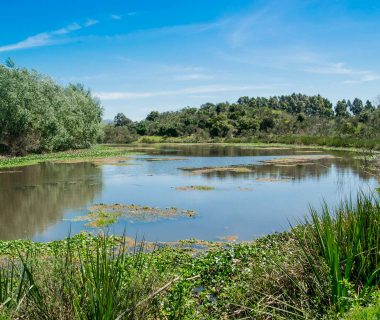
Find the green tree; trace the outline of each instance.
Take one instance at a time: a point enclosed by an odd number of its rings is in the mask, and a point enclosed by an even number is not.
[[[337,117],[347,117],[348,115],[347,108],[347,104],[346,100],[343,99],[338,101],[335,107],[335,113]]]
[[[36,72],[21,68],[0,65],[0,141],[1,149],[20,156],[29,152],[37,152],[87,147],[96,142],[100,132],[100,124],[102,113],[102,109],[99,101],[91,96],[91,92],[79,84],[63,87],[58,85],[51,79]]]
[[[363,110],[364,109],[362,100],[358,99],[360,98],[355,98],[350,107],[350,111],[355,115],[356,115],[360,114]]]
[[[132,120],[131,120],[128,118],[122,113],[119,113],[115,116],[114,121],[114,126],[117,127],[122,126],[126,126],[132,124]]]

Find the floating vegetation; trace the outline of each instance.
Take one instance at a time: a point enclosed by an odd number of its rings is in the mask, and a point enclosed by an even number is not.
[[[99,210],[90,212],[85,216],[79,216],[73,219],[72,221],[90,221],[86,224],[86,226],[93,227],[105,227],[115,223],[122,214],[122,212],[109,212],[102,210]]]
[[[238,240],[238,236],[236,235],[228,235],[226,236],[218,236],[217,239],[223,241],[232,242],[236,242]]]
[[[181,191],[208,191],[215,190],[215,187],[211,186],[199,185],[190,185],[192,186],[187,186],[177,187],[174,189]]]
[[[89,208],[90,212],[87,215],[75,217],[72,221],[89,221],[85,226],[94,227],[104,227],[116,223],[122,217],[145,221],[153,221],[162,218],[171,218],[179,216],[194,217],[197,213],[192,210],[186,210],[173,207],[162,209],[154,207],[137,205],[133,204],[128,205],[122,204],[96,204]]]
[[[380,194],[380,188],[376,188],[375,191]]]
[[[238,187],[238,190],[241,191],[251,191],[256,190],[254,188],[250,187]]]
[[[261,161],[266,164],[283,165],[298,165],[315,164],[315,163],[311,161],[328,160],[338,158],[336,157],[332,155],[305,155],[301,156],[291,156],[284,158],[277,158],[269,160]]]
[[[290,180],[290,178],[285,178],[279,177],[281,178],[271,177],[264,177],[262,178],[257,178],[256,181],[259,182],[289,182]]]
[[[151,161],[149,162],[160,161],[181,161],[188,160],[188,158],[183,158],[175,157],[169,158],[171,157],[161,157],[159,158],[140,158],[140,160]]]
[[[85,163],[92,163],[92,164],[97,166],[102,165],[121,165],[119,166],[126,165],[132,165],[129,163],[124,163],[127,161],[132,159],[130,157],[122,156],[118,156],[116,157],[107,157],[103,158],[87,159],[72,159],[58,160],[53,162],[60,164]]]
[[[221,172],[242,173],[250,173],[254,171],[254,170],[248,167],[242,166],[225,166],[221,167],[203,167],[199,168],[187,167],[178,168],[184,171],[189,172],[192,174],[201,174],[216,173]]]

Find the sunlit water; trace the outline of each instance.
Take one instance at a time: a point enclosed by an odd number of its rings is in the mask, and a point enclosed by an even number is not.
[[[64,164],[48,163],[15,169],[0,172],[0,239],[12,239],[27,238],[40,241],[48,241],[65,238],[69,233],[74,234],[84,230],[95,231],[85,226],[86,222],[71,220],[80,215],[85,215],[91,205],[99,203],[112,204],[135,204],[163,208],[172,207],[195,210],[197,214],[194,218],[184,217],[146,221],[124,218],[108,229],[111,233],[142,237],[150,241],[172,241],[191,238],[214,240],[231,235],[237,236],[239,240],[248,240],[270,233],[288,229],[290,223],[295,223],[307,214],[309,206],[319,207],[324,200],[331,206],[336,205],[343,199],[360,191],[368,192],[377,186],[378,181],[363,170],[351,154],[323,151],[314,154],[332,154],[338,158],[321,160],[312,165],[285,166],[263,165],[261,161],[292,155],[311,155],[310,150],[280,149],[275,150],[217,146],[188,146],[174,145],[156,148],[139,149],[143,154],[134,157],[124,166],[106,164],[99,166],[89,163]],[[206,167],[240,165],[255,164],[253,173],[228,173],[190,174],[178,168],[185,167]],[[178,191],[176,187],[205,184],[216,188],[210,191]],[[160,161],[146,161],[153,157],[177,157],[182,160]],[[271,178],[275,181],[267,181],[261,178]]]

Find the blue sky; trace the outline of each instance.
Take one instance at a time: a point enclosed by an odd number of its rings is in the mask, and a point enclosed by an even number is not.
[[[309,94],[321,94],[335,102],[337,99],[359,97],[363,99],[374,99],[380,92],[380,0],[345,1],[328,0],[279,0],[275,1],[217,0],[167,1],[128,0],[86,1],[16,0],[2,3],[0,13],[0,61],[4,62],[7,57],[11,57],[17,65],[35,69],[52,77],[60,83],[80,82],[91,88],[93,93],[100,98],[105,109],[104,118],[112,119],[117,112],[123,112],[133,120],[143,119],[150,110],[174,110],[187,106],[197,106],[206,102],[234,101],[241,96],[265,96],[287,94],[298,92]]]

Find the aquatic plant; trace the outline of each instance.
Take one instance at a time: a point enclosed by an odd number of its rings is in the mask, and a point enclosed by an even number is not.
[[[347,201],[335,210],[323,207],[322,211],[311,210],[310,218],[293,228],[290,232],[266,236],[251,242],[210,244],[194,240],[167,245],[140,244],[126,237],[119,237],[103,234],[96,236],[80,234],[61,241],[38,243],[23,240],[0,242],[0,315],[5,314],[6,318],[47,319],[260,319],[313,319],[344,318],[344,312],[348,311],[347,319],[360,319],[358,314],[376,314],[378,307],[374,298],[379,287],[379,253],[380,247],[379,200],[377,195],[368,196],[360,195],[355,201]],[[95,209],[104,209],[105,204],[98,204]],[[113,205],[116,212],[124,205]]]
[[[22,157],[8,157],[0,158],[0,168],[9,168],[37,164],[37,163],[49,161],[54,162],[90,162],[99,159],[95,164],[101,164],[101,162],[108,162],[117,159],[120,161],[125,161],[129,155],[137,153],[125,147],[114,147],[98,145],[89,149],[73,150],[59,152],[40,154],[33,154]],[[107,160],[108,157],[111,160]]]
[[[380,223],[379,219],[380,213],[380,205],[379,198],[374,195],[370,196],[359,194],[355,202],[348,200],[341,204],[335,211],[331,211],[325,204],[320,215],[315,209],[311,209],[311,218],[307,219],[305,228],[300,232],[296,233],[300,246],[304,253],[309,265],[322,288],[326,280],[320,277],[318,266],[323,263],[328,267],[329,275],[328,288],[331,294],[330,303],[341,312],[345,311],[350,305],[353,291],[357,293],[359,298],[363,298],[371,289],[379,284],[380,278]]]
[[[78,216],[70,221],[89,221],[86,226],[97,228],[100,227],[106,227],[117,222],[119,218],[124,217],[140,220],[151,221],[163,218],[169,218],[181,216],[194,217],[197,213],[193,210],[180,209],[173,207],[162,209],[154,207],[131,204],[127,205],[123,204],[96,204],[88,208],[91,210],[86,215]]]
[[[189,186],[176,187],[176,190],[183,191],[195,191],[193,190],[202,191],[210,191],[215,189],[216,188],[212,186],[198,185],[195,186],[193,185]]]

